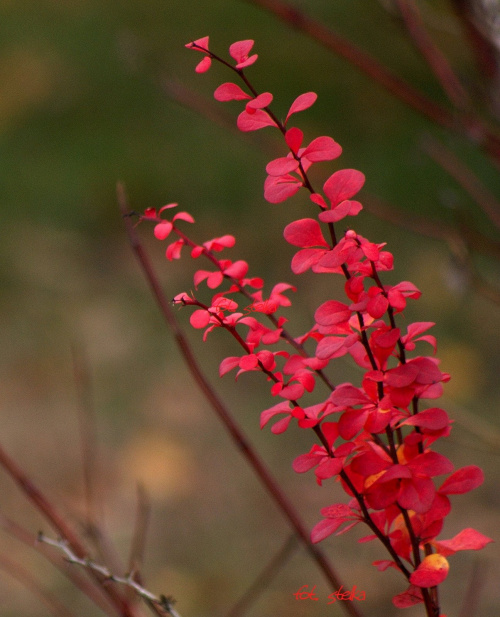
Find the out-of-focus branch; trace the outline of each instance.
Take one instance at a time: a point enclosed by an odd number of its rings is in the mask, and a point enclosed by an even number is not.
[[[130,209],[123,185],[117,184],[118,203],[125,223],[130,244],[156,301],[193,378],[234,442],[293,529],[306,548],[310,556],[316,563],[334,589],[338,589],[342,584],[338,575],[321,550],[315,545],[311,543],[308,530],[293,506],[279,486],[277,481],[249,441],[246,436],[204,375],[188,342],[174,315],[171,306],[164,293],[150,259],[145,250],[130,217]],[[352,617],[360,617],[359,609],[352,603],[347,603],[341,607]]]
[[[496,163],[500,164],[500,135],[494,131],[477,115],[466,114],[457,109],[451,110],[436,102],[393,73],[368,53],[334,31],[301,11],[288,5],[281,0],[246,0],[251,4],[261,7],[271,13],[290,26],[306,34],[344,59],[405,104],[438,125],[468,137],[472,141],[477,144],[494,159]]]
[[[274,578],[298,547],[298,543],[296,535],[290,535],[279,550],[266,565],[239,600],[226,615],[226,617],[242,617],[250,608],[265,588],[268,587]]]
[[[498,230],[500,230],[500,202],[487,188],[473,172],[455,154],[436,139],[430,136],[426,136],[422,143],[423,150],[454,179],[471,197],[481,208]]]
[[[57,548],[63,552],[66,558],[69,563],[81,566],[87,570],[98,575],[107,581],[123,585],[131,589],[146,602],[149,607],[152,608],[154,613],[160,617],[167,615],[174,617],[180,617],[179,613],[173,608],[174,599],[164,596],[158,596],[154,594],[137,582],[133,572],[126,576],[120,576],[113,574],[108,567],[101,565],[86,557],[77,556],[71,549],[68,543],[63,540],[53,540],[40,533],[37,540]]]
[[[413,0],[395,0],[408,32],[415,45],[427,63],[439,82],[442,88],[454,106],[463,111],[470,110],[470,98],[463,86],[451,67],[446,57],[435,44],[429,35],[425,27],[419,11],[417,3]]]
[[[32,593],[57,617],[75,617],[73,613],[68,610],[65,606],[61,604],[57,598],[52,595],[49,591],[43,588],[40,584],[26,569],[16,562],[0,554],[0,569],[5,572],[16,580]]]

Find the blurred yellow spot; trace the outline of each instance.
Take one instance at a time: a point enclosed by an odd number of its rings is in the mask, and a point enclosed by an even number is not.
[[[142,483],[151,498],[156,499],[163,499],[167,497],[176,497],[188,494],[195,484],[193,479],[195,466],[193,456],[187,447],[159,435],[139,435],[126,447],[123,456],[123,469],[126,481],[130,483],[130,479]]]

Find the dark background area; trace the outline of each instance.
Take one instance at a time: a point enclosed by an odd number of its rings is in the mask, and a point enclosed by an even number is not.
[[[286,312],[296,333],[306,329],[319,302],[341,292],[340,283],[309,275],[294,278],[288,267],[293,250],[281,239],[284,225],[308,214],[310,203],[301,193],[285,204],[271,206],[262,199],[266,162],[284,152],[279,136],[268,130],[243,136],[234,127],[241,105],[215,103],[212,90],[232,77],[219,66],[200,76],[193,71],[201,56],[183,47],[189,41],[210,34],[210,48],[224,56],[231,42],[252,37],[260,60],[246,72],[259,91],[273,92],[275,113],[282,118],[296,95],[312,90],[318,93],[318,103],[295,118],[307,139],[330,134],[344,149],[339,163],[318,165],[318,183],[339,167],[354,167],[366,174],[367,209],[349,223],[372,241],[386,242],[396,261],[387,281],[411,280],[424,294],[405,311],[406,321],[434,321],[441,367],[452,375],[442,405],[456,421],[452,435],[437,448],[458,466],[476,464],[484,468],[486,483],[468,496],[457,496],[442,537],[448,539],[467,526],[494,538],[498,527],[498,444],[500,305],[479,293],[451,252],[460,236],[435,240],[383,221],[368,203],[374,195],[408,218],[418,214],[444,227],[467,223],[498,244],[499,232],[469,195],[428,156],[421,145],[431,135],[458,156],[494,194],[500,194],[499,170],[473,143],[422,118],[325,48],[248,2],[46,0],[37,2],[8,0],[0,4],[0,409],[1,443],[79,530],[86,515],[78,391],[73,368],[75,355],[89,371],[95,433],[96,501],[99,518],[123,562],[127,560],[135,515],[137,482],[143,483],[152,505],[143,573],[148,589],[175,596],[182,617],[224,616],[292,533],[231,442],[187,373],[131,253],[117,205],[116,181],[125,183],[131,207],[139,211],[176,201],[197,219],[190,232],[199,242],[231,232],[238,240],[227,258],[249,260],[252,275],[264,275],[268,291],[279,280],[299,285],[293,309]],[[319,508],[344,499],[336,485],[316,486],[313,475],[297,476],[290,467],[294,457],[310,449],[310,436],[292,429],[279,437],[258,429],[259,411],[274,404],[260,375],[218,379],[218,362],[239,352],[221,332],[211,334],[206,344],[189,327],[187,310],[178,313],[206,371],[311,527],[319,520]],[[446,105],[446,98],[388,3],[369,0],[316,0],[292,4],[350,39],[429,96]],[[79,615],[102,614],[32,550],[0,531],[0,614],[4,617],[52,614],[1,558],[8,555]],[[370,563],[386,556],[378,544],[356,544],[364,529],[322,543],[348,585],[367,591],[360,609],[371,617],[399,615],[390,599],[406,586],[396,572],[379,573]],[[301,616],[342,615],[338,605],[325,604],[329,591],[314,563],[298,548],[247,614]],[[466,552],[450,557],[450,576],[442,586],[443,612],[457,616],[466,597],[479,596],[476,617],[490,617],[500,610],[498,545],[492,544],[479,554]],[[488,116],[488,99],[459,21],[447,2],[420,2],[425,24],[474,98],[474,107]],[[138,228],[152,255],[168,296],[191,289],[195,262],[167,263],[150,227]],[[32,531],[51,532],[4,473],[0,475],[0,512]],[[477,253],[474,266],[489,283],[499,286],[498,261]],[[318,602],[297,602],[292,594],[303,585],[317,585]],[[339,362],[335,381],[360,377],[350,362]],[[477,587],[467,590],[474,572],[479,572]],[[409,617],[423,614],[419,606],[403,613]]]

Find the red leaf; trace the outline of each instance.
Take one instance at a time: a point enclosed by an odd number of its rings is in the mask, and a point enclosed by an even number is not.
[[[268,113],[261,109],[256,109],[254,113],[250,114],[245,110],[238,116],[237,123],[238,128],[243,132],[255,131],[266,127],[267,126],[276,126],[274,120],[270,117]]]
[[[210,321],[210,314],[205,309],[200,309],[193,312],[190,317],[190,322],[193,327],[199,329],[206,327]]]
[[[246,110],[251,114],[253,113],[252,109],[253,110],[261,109],[266,107],[272,103],[273,96],[270,92],[266,92],[259,95],[250,101],[246,105]]]
[[[364,208],[360,202],[351,200],[344,200],[332,209],[323,212],[319,214],[319,219],[323,222],[337,222],[347,216],[355,216]]]
[[[344,169],[336,172],[328,178],[323,187],[325,193],[330,201],[333,208],[343,201],[351,198],[361,189],[365,181],[365,175],[354,169]]]
[[[221,102],[233,100],[242,100],[251,99],[252,96],[243,91],[239,86],[233,83],[229,82],[224,83],[217,88],[214,93],[214,98]]]
[[[403,388],[413,383],[420,369],[413,363],[408,363],[389,370],[386,374],[386,382],[388,386],[396,388]]]
[[[293,127],[286,131],[285,140],[290,149],[296,154],[300,148],[303,140],[303,132],[297,128]]]
[[[351,316],[351,311],[347,305],[335,300],[329,300],[321,305],[315,312],[315,319],[317,323],[323,326],[327,326],[347,322]]]
[[[244,40],[233,43],[230,47],[229,50],[230,55],[237,61],[236,68],[241,69],[246,67],[254,63],[258,57],[256,53],[250,57],[247,56],[254,44],[254,40]]]
[[[411,584],[408,589],[404,592],[393,597],[392,603],[398,608],[406,608],[423,602],[423,597],[421,592],[419,588]]]
[[[298,96],[292,104],[289,110],[285,120],[285,124],[286,124],[290,116],[295,113],[302,111],[312,106],[315,102],[317,98],[317,94],[313,92],[309,92]]]
[[[405,425],[418,426],[425,429],[432,430],[439,430],[445,428],[450,422],[448,415],[445,410],[438,408],[431,408],[424,410],[402,422],[401,425]]]
[[[260,428],[262,429],[269,421],[274,416],[279,413],[283,413],[290,414],[290,403],[286,401],[277,404],[272,407],[261,412],[260,419]]]
[[[301,157],[305,157],[312,162],[332,160],[340,156],[342,152],[341,146],[328,136],[322,136],[313,140],[305,149],[301,154]]]
[[[416,570],[410,576],[410,582],[416,586],[424,588],[436,586],[445,580],[448,574],[449,568],[449,564],[446,558],[442,555],[438,553],[426,556]]]
[[[239,362],[240,358],[238,357],[226,357],[221,363],[219,367],[219,373],[220,377],[224,376],[224,375],[238,366],[239,366]]]
[[[318,246],[329,247],[322,234],[319,223],[313,219],[302,219],[293,222],[287,225],[284,230],[284,237],[287,242],[295,246],[306,248]]]
[[[336,387],[334,391],[330,396],[330,401],[337,405],[346,406],[350,406],[370,403],[370,399],[359,389],[350,384],[344,384]]]
[[[270,203],[281,203],[299,191],[302,186],[302,182],[298,180],[292,175],[287,174],[280,177],[268,176],[264,184],[264,198]]]
[[[289,157],[283,157],[274,160],[267,164],[266,171],[269,175],[274,176],[279,176],[287,174],[297,169],[299,165],[299,161],[293,158]]]
[[[162,221],[155,226],[154,231],[155,236],[158,240],[162,240],[166,239],[169,235],[174,225],[169,221]]]
[[[211,68],[212,58],[209,56],[205,56],[198,64],[195,68],[196,73],[203,73],[209,70],[210,66]]]
[[[209,36],[207,36],[198,39],[189,43],[184,46],[187,48],[191,48],[197,51],[204,51],[208,50],[209,46]],[[203,49],[198,49],[198,47],[200,47]]]
[[[479,532],[471,528],[466,528],[450,539],[436,542],[438,549],[442,554],[449,555],[462,550],[481,550],[489,543],[494,541],[490,538],[485,536]]]
[[[316,264],[322,257],[325,253],[325,249],[304,249],[297,252],[292,259],[291,266],[292,272],[295,274],[299,274],[304,272]]]
[[[482,471],[478,466],[471,465],[459,469],[445,480],[439,490],[440,494],[462,494],[468,492],[481,485],[485,479]]]
[[[338,519],[330,518],[326,518],[321,521],[315,525],[311,532],[311,539],[312,543],[317,543],[321,541],[333,533],[343,524],[344,520],[340,518]]]

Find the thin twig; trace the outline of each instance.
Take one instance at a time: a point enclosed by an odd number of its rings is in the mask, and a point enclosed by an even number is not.
[[[87,557],[79,557],[72,551],[68,543],[64,540],[54,540],[46,536],[40,532],[38,536],[38,541],[57,548],[63,552],[68,562],[82,567],[91,572],[96,573],[106,581],[126,586],[131,589],[147,603],[151,607],[155,608],[155,614],[160,616],[169,615],[172,617],[180,617],[179,613],[173,608],[174,599],[164,596],[158,596],[148,590],[136,581],[133,571],[126,576],[119,576],[115,574],[106,566],[97,563]]]
[[[138,484],[137,489],[137,500],[135,522],[130,551],[129,564],[129,571],[139,572],[142,565],[145,548],[147,532],[149,522],[151,507],[145,488],[142,484]]]
[[[295,534],[288,537],[277,553],[276,553],[237,602],[226,615],[226,617],[241,617],[249,610],[263,590],[268,587],[281,569],[298,547],[297,538]]]
[[[452,152],[436,139],[428,134],[422,142],[422,149],[457,182],[470,196],[480,207],[497,229],[500,229],[500,202],[487,188],[471,169]]]
[[[97,585],[92,579],[83,578],[74,568],[70,568],[61,562],[59,555],[55,558],[54,553],[50,548],[37,542],[37,536],[32,533],[14,521],[0,513],[0,526],[4,531],[41,555],[70,580],[72,584],[82,592],[106,614],[110,616],[116,615],[116,611],[101,586]]]
[[[130,244],[146,278],[157,303],[193,378],[230,435],[232,439],[294,530],[312,558],[317,564],[331,585],[337,590],[341,584],[339,577],[321,550],[310,541],[308,530],[289,500],[279,486],[278,483],[234,419],[232,415],[212,387],[204,375],[188,342],[176,319],[169,303],[161,287],[157,276],[129,216],[130,210],[123,185],[117,184],[118,201],[125,224]],[[346,603],[343,607],[346,612],[355,617],[360,617],[360,612],[354,604]]]

